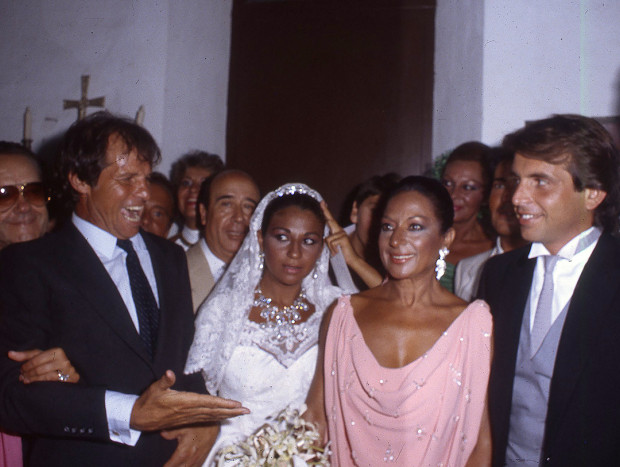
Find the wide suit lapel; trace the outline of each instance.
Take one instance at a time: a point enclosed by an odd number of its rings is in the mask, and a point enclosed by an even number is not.
[[[620,250],[615,240],[607,234],[602,234],[576,285],[568,310],[557,352],[556,360],[551,384],[545,436],[545,446],[553,442],[562,422],[566,422],[564,415],[576,386],[591,355],[591,350],[595,346],[598,336],[610,313],[617,312],[613,305],[618,303],[615,298],[620,280]]]
[[[63,228],[63,239],[58,252],[62,259],[59,266],[64,273],[66,279],[74,284],[74,288],[90,305],[90,309],[99,315],[122,340],[148,364],[151,365],[151,360],[133,323],[121,296],[112,280],[96,254],[86,240],[70,221]]]
[[[162,345],[165,339],[165,332],[171,325],[170,321],[172,318],[169,312],[174,305],[171,301],[173,296],[174,288],[174,284],[170,282],[171,275],[166,272],[166,263],[165,258],[160,248],[146,235],[142,235],[150,255],[158,290],[159,308],[160,313],[157,340],[157,346],[154,353],[154,360],[156,360],[161,351]]]
[[[203,252],[199,243],[190,247],[186,253],[188,262],[189,272],[191,283],[191,288],[193,307],[196,312],[214,285],[214,279],[208,262]]]
[[[193,324],[194,316],[192,312],[191,293],[185,255],[181,248],[145,232],[141,232],[150,255],[157,284],[160,309],[157,343],[153,360],[153,368],[156,375],[160,375],[166,370],[178,365],[182,370],[193,336],[194,328]],[[204,387],[200,379],[200,388]],[[177,373],[177,378],[180,379],[181,375]],[[170,351],[175,348],[175,352]]]
[[[496,312],[492,309],[494,320],[494,358],[492,366],[492,378],[489,397],[490,410],[494,411],[493,418],[496,422],[498,446],[506,446],[508,434],[515,369],[522,321],[529,295],[534,268],[536,263],[536,259],[528,259],[529,247],[522,249],[522,254],[504,269],[503,276],[497,283],[502,284],[501,289],[492,291],[494,298],[490,301],[495,304],[501,304]]]

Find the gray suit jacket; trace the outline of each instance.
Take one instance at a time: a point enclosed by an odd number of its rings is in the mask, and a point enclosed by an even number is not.
[[[206,298],[215,285],[214,279],[208,263],[199,242],[189,248],[186,252],[190,280],[193,309],[195,314],[202,303]]]

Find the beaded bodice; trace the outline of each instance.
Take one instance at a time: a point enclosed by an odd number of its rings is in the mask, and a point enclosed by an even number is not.
[[[314,312],[306,321],[293,325],[288,326],[289,332],[283,334],[279,337],[276,329],[265,327],[260,324],[250,320],[246,320],[239,343],[239,345],[246,346],[255,346],[272,355],[279,363],[288,368],[302,355],[318,342],[318,337],[322,314]]]

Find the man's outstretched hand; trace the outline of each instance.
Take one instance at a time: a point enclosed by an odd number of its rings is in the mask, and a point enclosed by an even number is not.
[[[209,395],[203,395],[191,392],[178,391],[170,389],[175,382],[176,378],[173,371],[168,370],[161,378],[150,385],[144,393],[137,399],[132,410],[130,424],[131,428],[141,431],[158,431],[187,425],[202,424],[220,421],[229,418],[250,413],[249,409],[242,407],[240,402]]]

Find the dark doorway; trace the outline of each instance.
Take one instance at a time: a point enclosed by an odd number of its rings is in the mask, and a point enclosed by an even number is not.
[[[303,181],[321,192],[336,214],[347,193],[358,183],[375,174],[395,172],[405,175],[424,172],[431,160],[432,108],[435,0],[400,1],[380,0],[234,0],[233,11],[227,142],[227,160],[230,166],[246,170],[256,178],[263,193],[285,182]]]

